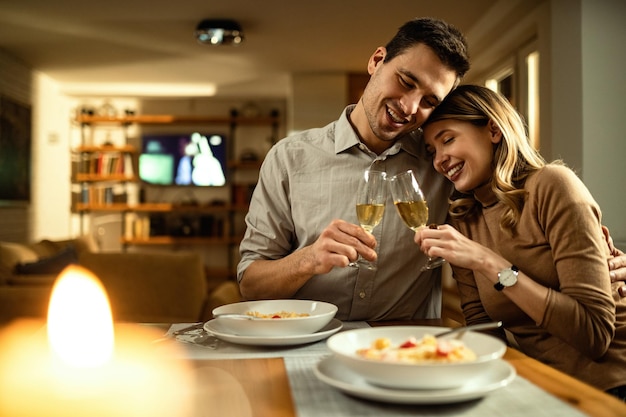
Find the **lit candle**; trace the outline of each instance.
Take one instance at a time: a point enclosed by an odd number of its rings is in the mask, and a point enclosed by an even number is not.
[[[0,333],[0,416],[22,416],[71,417],[75,416],[104,417],[145,416],[156,417],[188,416],[191,412],[192,373],[188,363],[176,358],[175,344],[155,348],[150,342],[160,335],[146,326],[127,324],[114,326],[106,292],[97,278],[81,267],[72,266],[64,270],[55,284],[49,304],[47,333],[43,331],[41,322],[23,321],[12,324]]]

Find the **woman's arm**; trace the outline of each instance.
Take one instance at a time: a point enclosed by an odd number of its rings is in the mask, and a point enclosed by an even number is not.
[[[606,351],[612,339],[614,330],[615,308],[607,264],[608,248],[600,227],[600,212],[590,194],[574,173],[563,167],[541,172],[542,176],[535,178],[537,184],[527,190],[529,195],[518,229],[522,235],[531,227],[535,229],[537,244],[527,250],[522,247],[515,252],[510,252],[515,243],[496,240],[494,248],[488,248],[469,239],[452,227],[445,225],[436,230],[425,229],[416,234],[416,241],[429,256],[441,256],[452,264],[475,271],[476,279],[485,279],[494,284],[498,279],[498,272],[515,264],[520,270],[517,284],[501,291],[539,326],[591,357],[599,357]],[[539,252],[544,259],[552,259],[554,266],[544,270],[538,267],[538,261],[535,257]],[[499,254],[504,249],[500,246],[507,246],[511,260]],[[546,245],[542,253],[537,245]],[[554,277],[558,278],[558,282],[550,284]]]

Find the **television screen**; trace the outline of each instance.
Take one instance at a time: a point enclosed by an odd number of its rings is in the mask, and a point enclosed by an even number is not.
[[[187,186],[222,186],[226,184],[226,142],[224,136],[217,134],[204,134],[195,132],[190,134],[171,135],[145,135],[142,140],[142,149],[139,159],[139,175],[141,180],[147,183],[156,185]]]

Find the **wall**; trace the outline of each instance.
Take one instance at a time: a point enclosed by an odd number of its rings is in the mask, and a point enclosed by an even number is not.
[[[44,74],[35,71],[33,75],[34,92],[33,97],[34,110],[33,115],[33,184],[32,189],[33,201],[32,231],[29,240],[45,238],[65,238],[71,233],[69,206],[70,208],[70,170],[69,157],[68,153],[70,132],[69,116],[70,100],[59,93],[57,83]]]
[[[585,0],[582,5],[583,11],[581,48],[583,52],[582,69],[583,144],[581,150],[583,157],[583,179],[602,208],[605,221],[622,248],[626,248],[626,224],[624,196],[626,192],[626,170],[623,165],[626,155],[626,144],[623,127],[626,93],[626,53],[624,46],[626,39],[626,3],[622,0]]]
[[[553,156],[562,158],[575,168],[603,210],[603,222],[609,227],[614,238],[622,249],[626,248],[626,219],[624,215],[624,159],[626,155],[626,143],[623,139],[624,98],[626,94],[626,52],[623,47],[626,37],[626,27],[623,22],[626,15],[626,3],[621,0],[551,0],[552,45],[551,80],[550,86],[552,101],[546,104],[551,108]]]
[[[346,105],[346,97],[348,89],[348,78],[346,74],[302,74],[292,75],[292,96],[289,103],[289,115],[288,132],[299,131],[311,128],[322,127],[338,118]]]

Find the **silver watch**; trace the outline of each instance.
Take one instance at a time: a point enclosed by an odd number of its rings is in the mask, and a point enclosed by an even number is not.
[[[514,265],[510,266],[512,267],[501,270],[498,274],[498,282],[494,283],[494,288],[498,291],[502,291],[506,287],[510,287],[516,284],[518,280],[518,275],[519,269]]]

